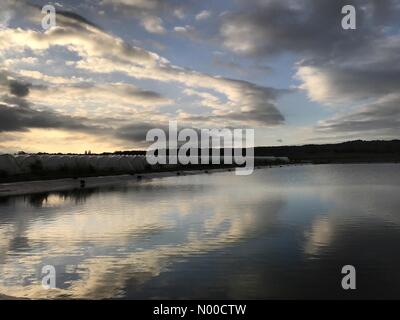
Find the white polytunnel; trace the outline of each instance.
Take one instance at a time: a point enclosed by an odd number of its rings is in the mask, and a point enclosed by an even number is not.
[[[14,175],[20,173],[20,168],[17,163],[14,157],[6,154],[7,155],[0,155],[0,171],[9,175]]]
[[[145,156],[131,155],[126,155],[122,156],[118,155],[38,155],[30,155],[26,154],[12,156],[14,155],[0,155],[0,171],[9,175],[13,175],[21,173],[28,173],[38,169],[48,171],[54,171],[68,169],[91,169],[97,171],[133,172],[143,172],[146,168],[146,164],[147,164]]]
[[[12,175],[43,171],[62,171],[69,170],[72,172],[97,172],[133,173],[140,172],[144,172],[148,166],[145,155],[56,155],[42,154],[32,155],[28,154],[14,155],[0,155],[0,174]],[[290,158],[284,157],[271,157],[254,157],[256,165],[265,165],[277,163],[288,163]],[[179,170],[181,166],[172,164],[156,165],[152,169]]]
[[[26,173],[31,171],[31,167],[35,162],[39,161],[39,156],[37,155],[19,155],[15,156],[16,161],[21,171],[21,172]]]

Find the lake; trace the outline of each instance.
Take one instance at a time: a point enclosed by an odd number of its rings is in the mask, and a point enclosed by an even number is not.
[[[250,176],[235,176],[234,172],[226,172],[172,177],[134,182],[112,187],[4,198],[0,198],[0,294],[17,297],[36,298],[199,299],[223,299],[400,298],[400,164],[355,164],[351,165],[321,165],[289,166],[258,169]],[[356,270],[357,290],[343,290],[341,269],[345,265],[353,265]],[[47,265],[54,266],[56,273],[56,289],[45,290],[41,284],[42,268]]]

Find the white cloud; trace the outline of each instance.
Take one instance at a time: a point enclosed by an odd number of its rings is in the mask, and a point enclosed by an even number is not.
[[[185,13],[183,9],[181,8],[178,8],[174,9],[174,16],[175,16],[180,19],[184,19],[185,17]]]
[[[193,26],[189,25],[184,25],[186,26],[178,26],[174,27],[174,31],[179,34],[183,36],[185,36],[193,40],[199,40],[200,38],[200,37],[197,31]]]
[[[75,97],[79,96],[79,99],[82,101],[83,105],[87,104],[91,101],[104,106],[107,108],[113,108],[117,103],[118,106],[129,105],[141,107],[150,107],[170,104],[174,101],[163,97],[155,92],[143,90],[135,86],[124,83],[109,83],[107,84],[99,84],[95,85],[91,84],[83,85],[76,85],[51,87],[44,91],[42,89],[36,90],[32,90],[31,97],[33,101],[39,100],[50,105],[49,100],[53,99],[55,103],[58,99],[62,99],[62,103],[67,106],[73,104]]]
[[[319,102],[326,104],[331,104],[335,102],[339,102],[340,98],[337,93],[332,90],[332,84],[331,79],[328,74],[325,73],[321,70],[315,67],[309,66],[300,66],[297,71],[296,76],[302,83],[299,88],[306,91],[309,97],[312,101]]]
[[[283,123],[283,119],[274,102],[281,91],[271,88],[259,86],[249,82],[236,80],[205,74],[171,64],[168,60],[155,53],[146,50],[142,48],[130,45],[120,38],[105,32],[83,21],[69,17],[60,17],[58,20],[59,26],[43,32],[18,28],[0,30],[0,52],[29,49],[40,55],[55,46],[61,46],[79,55],[79,61],[69,66],[94,74],[110,74],[116,72],[122,73],[136,79],[147,79],[169,83],[178,83],[186,88],[208,90],[224,96],[219,105],[214,101],[211,115],[220,117],[219,121],[224,118],[232,125],[246,125],[248,120],[254,123],[265,125],[275,125]],[[117,109],[122,100],[118,98],[111,108]],[[76,92],[68,95],[74,97],[81,96],[81,92]],[[62,79],[54,79],[47,77],[47,81],[57,81]],[[39,77],[38,74],[30,73],[32,77]],[[78,90],[75,88],[68,88],[68,90]],[[143,105],[146,101],[138,101]],[[188,25],[183,29],[188,30]],[[103,95],[100,91],[98,96]]]
[[[18,74],[26,79],[31,81],[35,80],[39,80],[49,84],[73,84],[80,83],[85,81],[85,79],[78,77],[75,76],[69,77],[51,76],[47,75],[35,70],[27,70],[21,69],[23,70],[19,70]]]
[[[141,23],[142,25],[145,29],[147,31],[150,33],[161,34],[165,33],[166,31],[163,25],[163,20],[160,18],[156,16],[146,16],[141,19]]]
[[[185,26],[178,26],[174,27],[174,31],[178,33],[187,33],[191,32],[195,30],[193,26],[187,25]]]
[[[206,10],[204,10],[202,11],[196,15],[195,19],[198,21],[204,20],[208,19],[211,15],[211,12]]]
[[[141,9],[147,9],[149,10],[154,9],[159,5],[160,1],[156,0],[102,0],[101,3],[102,4],[120,5]]]

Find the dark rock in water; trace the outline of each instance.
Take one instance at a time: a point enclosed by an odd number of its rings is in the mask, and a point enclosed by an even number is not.
[[[138,180],[142,179],[142,177],[143,176],[139,175],[137,177]]]
[[[179,172],[177,172],[178,177],[180,175],[182,174]]]
[[[80,187],[83,188],[84,188],[86,184],[85,180],[80,180]]]

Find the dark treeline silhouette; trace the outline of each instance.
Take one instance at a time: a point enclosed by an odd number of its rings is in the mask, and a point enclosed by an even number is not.
[[[347,142],[332,144],[313,144],[298,146],[265,146],[255,147],[254,152],[255,156],[261,157],[266,156],[285,157],[289,157],[291,161],[324,162],[369,162],[400,161],[400,140],[393,140],[389,141],[381,140],[370,141],[356,140]],[[100,154],[102,155],[146,155],[146,150],[130,150],[124,151],[106,152]],[[224,150],[220,148],[220,155],[224,155]],[[212,149],[209,149],[209,155],[212,155]],[[197,154],[201,155],[201,149],[199,149]],[[241,150],[243,155],[246,153],[245,150]],[[37,154],[49,154],[43,152]],[[167,156],[170,152],[166,150]],[[68,153],[70,156],[74,153]],[[94,152],[92,155],[96,155]]]
[[[358,140],[333,144],[326,144],[318,145],[314,144],[299,146],[259,147],[255,148],[255,156],[287,156],[293,161],[307,161],[316,163],[343,162],[373,162],[400,161],[400,140],[384,141],[380,140],[372,141],[367,141]]]
[[[289,157],[292,162],[311,162],[315,163],[346,162],[395,162],[400,161],[400,140],[385,141],[381,140],[369,141],[357,140],[347,142],[332,144],[313,144],[298,146],[284,146],[262,147],[255,147],[254,152],[255,156],[260,157],[266,156],[285,157]],[[145,155],[146,151],[118,151],[113,154],[126,155]],[[220,149],[220,155],[224,155],[224,150]],[[209,154],[212,155],[212,150],[209,150]],[[199,156],[202,150],[198,150]],[[246,154],[243,149],[243,154]]]

